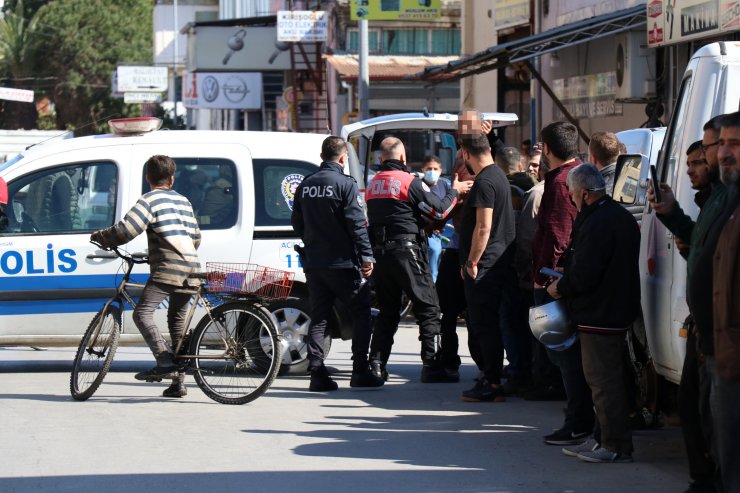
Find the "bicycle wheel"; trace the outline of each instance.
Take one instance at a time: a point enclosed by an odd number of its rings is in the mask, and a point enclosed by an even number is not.
[[[109,305],[106,309],[102,310],[96,314],[82,338],[75,357],[70,378],[70,391],[73,398],[82,401],[92,396],[104,379],[110,367],[116,351],[121,331],[121,314],[119,308]]]
[[[212,310],[212,317],[206,316],[200,321],[193,334],[189,353],[195,356],[192,360],[192,367],[196,383],[209,398],[224,404],[244,404],[252,401],[262,395],[272,383],[280,368],[281,352],[276,328],[267,311],[258,304],[242,301],[226,302]]]

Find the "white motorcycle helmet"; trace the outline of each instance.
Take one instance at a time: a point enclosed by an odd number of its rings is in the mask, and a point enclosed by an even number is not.
[[[576,333],[575,328],[571,323],[567,314],[565,304],[563,300],[556,300],[539,306],[534,306],[529,309],[529,324],[532,332],[536,339],[550,349],[557,351],[562,351],[572,346],[576,340]]]

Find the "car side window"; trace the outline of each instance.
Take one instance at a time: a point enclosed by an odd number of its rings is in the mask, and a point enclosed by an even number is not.
[[[239,191],[235,163],[229,160],[217,158],[173,158],[177,164],[173,189],[190,201],[200,228],[204,230],[229,229],[237,223],[239,204],[238,195]],[[147,193],[151,189],[146,181],[146,171],[144,167],[142,178],[142,193]]]
[[[681,143],[679,136],[682,135],[685,122],[684,116],[690,99],[689,94],[691,89],[692,79],[691,74],[683,80],[675,110],[675,114],[671,119],[671,123],[667,131],[666,137],[668,145],[663,147],[663,149],[668,149],[667,155],[663,157],[663,167],[658,169],[658,177],[659,181],[673,185],[672,181],[675,173],[676,166],[685,156],[682,155],[680,147]]]
[[[62,234],[93,231],[113,225],[117,193],[117,166],[111,162],[84,162],[49,168],[20,177],[8,183],[8,226],[1,234]]]
[[[315,164],[303,161],[284,159],[254,159],[253,163],[255,175],[255,226],[290,226],[290,219],[292,211],[295,190],[306,175],[316,172],[318,168]]]

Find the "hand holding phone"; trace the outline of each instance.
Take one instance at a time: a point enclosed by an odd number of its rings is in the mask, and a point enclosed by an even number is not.
[[[548,267],[543,267],[539,270],[541,274],[545,275],[559,279],[563,277],[563,273]]]
[[[650,173],[653,190],[654,197],[656,203],[662,203],[662,198],[660,184],[657,178],[657,171],[655,165],[650,164]]]

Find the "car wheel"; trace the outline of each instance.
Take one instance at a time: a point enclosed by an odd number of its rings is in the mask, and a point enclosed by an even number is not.
[[[282,365],[281,374],[286,375],[306,374],[308,370],[308,350],[307,343],[308,331],[311,320],[309,314],[309,304],[307,300],[296,298],[290,298],[273,302],[269,306],[270,311],[277,321],[278,333],[281,337],[282,345]],[[331,336],[327,335],[324,340],[324,353],[328,356],[331,346]]]

